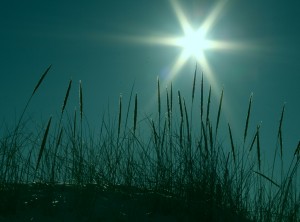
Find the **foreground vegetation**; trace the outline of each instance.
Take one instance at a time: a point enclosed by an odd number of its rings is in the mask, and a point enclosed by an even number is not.
[[[103,117],[100,132],[90,131],[84,116],[83,91],[80,81],[79,90],[79,111],[75,111],[72,115],[67,115],[66,109],[73,81],[69,83],[58,118],[50,117],[43,130],[37,133],[27,132],[25,116],[32,98],[43,82],[51,68],[51,65],[44,73],[34,89],[15,127],[4,132],[0,139],[0,215],[8,217],[38,205],[43,206],[49,214],[49,206],[52,210],[52,216],[58,213],[57,208],[68,202],[74,214],[83,209],[82,215],[90,214],[88,219],[102,221],[101,218],[91,217],[90,210],[97,211],[96,196],[109,196],[114,203],[125,197],[133,201],[127,204],[144,215],[169,214],[175,216],[169,220],[235,221],[300,221],[300,201],[299,184],[297,180],[300,157],[300,144],[296,147],[287,171],[283,170],[283,148],[282,129],[285,107],[283,107],[278,127],[277,145],[274,149],[274,159],[267,174],[263,170],[260,142],[260,124],[251,136],[249,132],[251,117],[252,96],[250,96],[243,135],[242,144],[236,143],[230,125],[221,126],[223,90],[214,117],[211,111],[211,88],[209,88],[207,98],[204,98],[204,89],[203,74],[199,84],[196,80],[197,74],[196,68],[192,86],[190,107],[179,90],[174,94],[172,84],[166,93],[162,93],[159,78],[157,82],[157,112],[154,118],[139,116],[138,97],[132,89],[128,104],[124,105],[121,96],[119,100],[119,109],[115,121]],[[112,219],[118,221],[133,221],[128,209],[123,214],[129,216]],[[218,140],[221,127],[226,134],[227,142]],[[278,175],[274,173],[278,169],[285,173]],[[120,209],[113,209],[109,214],[115,214],[114,210],[120,212]],[[116,207],[111,203],[111,207]]]

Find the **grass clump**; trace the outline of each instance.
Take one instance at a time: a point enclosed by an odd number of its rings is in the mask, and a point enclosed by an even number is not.
[[[7,205],[0,205],[0,216],[6,212],[17,213],[19,209],[25,208],[23,200],[26,192],[32,195],[40,189],[46,192],[49,203],[56,203],[53,209],[54,214],[58,214],[57,206],[63,201],[57,197],[62,195],[72,203],[72,209],[79,209],[79,200],[71,199],[73,194],[85,201],[90,219],[96,221],[93,210],[101,212],[99,201],[104,196],[111,198],[111,214],[115,214],[113,204],[127,198],[131,201],[132,208],[137,207],[140,211],[138,221],[149,217],[155,220],[169,214],[167,219],[197,221],[274,221],[299,221],[300,198],[297,177],[300,160],[299,150],[300,144],[296,148],[288,172],[279,174],[280,182],[274,172],[278,149],[274,149],[271,177],[263,170],[260,140],[260,124],[258,124],[251,141],[247,143],[253,98],[251,93],[248,106],[242,144],[235,143],[233,130],[228,122],[228,145],[218,139],[224,93],[222,89],[215,120],[211,111],[211,87],[209,87],[206,108],[204,102],[204,86],[203,73],[200,84],[200,100],[197,100],[197,67],[196,67],[192,84],[192,93],[190,111],[187,101],[178,89],[178,103],[174,102],[172,83],[166,91],[166,115],[163,115],[163,100],[160,82],[157,78],[157,119],[140,117],[139,113],[138,94],[133,95],[133,86],[132,88],[124,120],[123,100],[120,94],[119,102],[117,124],[104,117],[101,122],[100,131],[96,134],[90,131],[84,115],[82,82],[79,83],[79,118],[76,111],[65,120],[67,104],[73,80],[69,82],[61,111],[56,126],[54,117],[50,117],[44,130],[36,134],[23,131],[26,124],[23,118],[31,100],[50,69],[51,65],[42,76],[29,99],[16,127],[2,135],[0,139],[0,182],[1,202]],[[117,220],[131,221],[135,219],[129,203],[129,208],[118,210]],[[285,105],[281,115],[278,132],[281,166],[283,168],[282,128]],[[134,98],[133,113],[130,113],[131,102]],[[42,141],[38,140],[42,135]]]

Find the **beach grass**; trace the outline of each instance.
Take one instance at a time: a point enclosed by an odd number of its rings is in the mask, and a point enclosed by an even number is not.
[[[271,172],[265,171],[262,155],[260,123],[257,124],[256,130],[250,138],[249,125],[251,121],[253,94],[250,95],[243,134],[242,143],[238,143],[230,123],[225,124],[226,131],[220,131],[221,125],[224,90],[220,94],[216,118],[213,117],[212,106],[212,89],[210,85],[205,104],[203,72],[200,83],[197,82],[197,66],[192,83],[191,100],[187,100],[178,89],[176,101],[173,97],[173,85],[162,94],[159,77],[157,81],[157,119],[140,115],[138,95],[133,93],[133,84],[126,111],[120,94],[116,124],[103,115],[99,132],[93,132],[87,127],[84,106],[84,93],[83,84],[79,81],[79,117],[77,111],[67,112],[69,96],[72,86],[72,79],[68,85],[59,117],[50,117],[43,130],[37,133],[25,131],[26,122],[24,117],[32,99],[51,69],[50,65],[42,75],[29,98],[16,126],[4,132],[0,139],[0,189],[1,195],[0,216],[12,218],[27,204],[26,194],[35,195],[43,191],[47,194],[37,197],[45,208],[53,207],[52,217],[60,213],[53,209],[64,201],[57,196],[63,196],[57,190],[64,194],[75,210],[86,209],[82,214],[97,221],[92,215],[101,204],[98,199],[108,194],[111,199],[111,214],[120,214],[120,210],[115,213],[112,201],[116,203],[125,198],[128,206],[123,212],[127,217],[120,215],[112,221],[131,221],[134,209],[140,212],[141,218],[157,220],[167,214],[176,221],[300,221],[300,201],[298,168],[300,163],[299,144],[295,150],[287,171],[283,170],[283,145],[282,128],[285,109],[284,104],[280,118],[277,139],[278,145],[274,150],[274,161],[270,164]],[[275,172],[277,155],[281,160],[279,177]],[[221,141],[218,136],[225,132],[229,133],[221,137],[227,138],[227,142]],[[163,105],[163,95],[165,95],[165,109]],[[130,111],[133,102],[133,112]]]

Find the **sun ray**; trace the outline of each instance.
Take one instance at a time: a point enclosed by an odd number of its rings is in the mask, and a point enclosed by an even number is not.
[[[215,22],[219,16],[222,11],[224,7],[227,2],[227,0],[222,0],[224,1],[219,1],[218,3],[211,12],[204,22],[203,21],[202,28],[205,32],[206,33],[208,33],[213,26]]]
[[[185,33],[189,32],[192,28],[189,22],[183,12],[177,1],[178,0],[173,0],[175,1],[170,1],[171,5],[172,6],[174,11],[175,11],[176,16],[184,32]]]

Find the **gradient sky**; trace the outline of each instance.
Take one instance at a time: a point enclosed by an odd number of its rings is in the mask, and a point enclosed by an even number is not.
[[[183,36],[183,31],[170,1],[165,0],[73,1],[3,0],[0,4],[0,76],[0,112],[1,122],[11,123],[21,112],[36,83],[45,69],[52,63],[52,69],[30,105],[28,114],[40,124],[44,124],[48,117],[59,112],[70,78],[74,81],[72,96],[73,103],[68,105],[71,111],[77,106],[78,82],[82,80],[84,96],[85,114],[90,122],[97,124],[103,112],[109,106],[112,113],[117,113],[118,99],[121,92],[124,100],[128,100],[132,84],[135,80],[134,92],[138,93],[140,104],[140,119],[147,112],[152,112],[155,105],[156,81],[158,75],[162,81],[162,87],[166,87],[168,81],[172,81],[175,90],[180,89],[186,98],[190,98],[193,75],[196,62],[191,57],[172,80],[169,74],[182,50],[178,47],[164,45],[148,44],[141,40],[152,37]],[[286,150],[294,151],[300,137],[300,87],[300,41],[300,3],[296,1],[275,1],[263,0],[242,1],[235,0],[226,2],[207,35],[209,39],[238,43],[243,46],[238,49],[214,50],[205,51],[205,55],[212,72],[209,74],[199,66],[198,83],[202,70],[206,75],[206,91],[210,83],[213,87],[213,102],[216,108],[222,87],[225,91],[223,121],[231,123],[234,135],[239,134],[244,127],[250,92],[254,93],[253,109],[251,123],[251,135],[257,124],[262,121],[261,140],[265,150],[273,150],[282,106],[286,101],[286,114],[284,124],[284,138]],[[217,5],[219,1],[177,0],[191,25],[196,28],[206,19]],[[213,75],[216,82],[208,83],[208,75]]]

